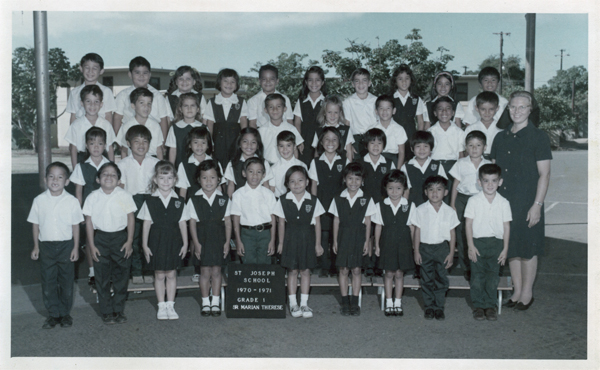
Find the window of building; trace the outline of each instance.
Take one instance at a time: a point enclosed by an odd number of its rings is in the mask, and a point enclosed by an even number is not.
[[[149,84],[155,88],[155,89],[160,90],[160,78],[158,77],[151,77],[149,83]]]
[[[456,93],[455,97],[457,101],[467,101],[468,99],[468,83],[457,83],[456,86]]]
[[[106,76],[102,78],[102,84],[107,87],[110,88],[114,95],[114,90],[113,88],[114,84],[113,80],[113,76]]]

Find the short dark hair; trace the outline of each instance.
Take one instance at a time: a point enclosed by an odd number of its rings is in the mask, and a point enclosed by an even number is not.
[[[148,89],[143,87],[141,87],[134,89],[130,94],[130,100],[131,104],[136,104],[137,100],[141,97],[150,97],[153,101],[154,97],[154,96],[152,92]]]
[[[253,157],[248,159],[244,162],[243,169],[244,173],[250,165],[255,164],[259,164],[262,166],[263,170],[263,172],[266,171],[265,165],[264,164],[264,160],[256,157]]]
[[[370,72],[366,69],[361,67],[354,70],[351,75],[350,80],[353,81],[356,76],[361,75],[365,75],[370,81]]]
[[[385,133],[380,129],[376,128],[372,128],[365,133],[363,137],[363,144],[365,148],[368,148],[368,143],[375,140],[379,140],[382,141],[384,149],[387,144],[387,141]]]
[[[479,179],[483,179],[484,174],[485,175],[498,175],[499,178],[503,177],[502,176],[502,171],[500,166],[494,163],[488,163],[490,164],[485,164],[479,168]]]
[[[80,100],[83,102],[88,94],[91,94],[99,97],[102,102],[103,98],[103,93],[99,86],[98,86],[94,84],[92,85],[87,85],[81,90],[80,95]]]
[[[380,103],[386,101],[392,104],[392,108],[394,108],[395,107],[394,100],[393,96],[389,95],[382,95],[378,97],[375,104],[375,107],[377,110],[380,104]]]
[[[454,102],[450,97],[446,96],[441,96],[440,98],[439,96],[435,102],[434,101],[432,107],[433,111],[435,111],[440,103],[445,102],[450,104],[454,112],[455,108],[454,107]]]
[[[208,171],[212,169],[214,169],[219,179],[219,182],[222,178],[222,176],[219,164],[216,160],[212,159],[208,159],[210,160],[205,160],[200,163],[197,168],[195,173],[196,181],[200,184],[201,171]]]
[[[322,131],[318,138],[317,148],[316,149],[319,156],[323,154],[325,151],[322,141],[325,135],[330,132],[334,133],[337,136],[339,144],[336,153],[342,157],[344,150],[344,143],[342,143],[342,137],[340,131],[335,127],[329,126],[325,126]]]
[[[122,174],[118,166],[113,162],[111,162],[109,161],[101,166],[98,170],[96,174],[97,179],[100,179],[102,173],[105,169],[109,167],[113,167],[115,169],[119,180],[121,179]]]
[[[305,167],[297,165],[294,165],[289,168],[286,172],[284,179],[284,185],[289,189],[288,184],[289,186],[289,181],[292,174],[296,172],[300,172],[304,175],[307,180],[307,185],[310,184],[310,179],[307,171]]]
[[[412,150],[413,149],[414,151],[414,147],[418,144],[424,143],[429,145],[431,150],[433,150],[434,146],[434,141],[435,141],[433,136],[430,132],[421,130],[415,132],[412,136],[410,140],[410,145]]]
[[[127,142],[131,143],[132,140],[137,137],[140,137],[147,140],[148,140],[149,143],[152,139],[152,135],[148,128],[143,125],[138,124],[133,126],[128,129],[125,136]]]
[[[500,74],[498,70],[494,67],[488,66],[489,67],[485,67],[479,72],[478,76],[478,80],[481,85],[483,78],[488,77],[488,76],[495,77],[499,80],[500,80]]]
[[[137,56],[130,61],[129,66],[129,72],[133,72],[134,69],[138,67],[147,67],[150,72],[151,72],[151,66],[149,61],[145,58],[141,56]]]
[[[271,71],[274,72],[276,79],[278,79],[278,69],[274,66],[270,64],[265,64],[267,65],[262,65],[259,69],[258,75],[259,73],[259,80],[261,77],[263,72],[267,71]]]
[[[216,79],[215,88],[219,91],[221,91],[221,80],[224,78],[232,77],[235,79],[236,83],[236,87],[234,91],[234,93],[238,91],[240,87],[239,79],[240,79],[238,74],[235,70],[228,68],[224,68],[226,69],[221,69],[218,73]]]
[[[95,126],[92,127],[86,131],[85,135],[85,139],[86,143],[88,141],[99,137],[104,140],[105,144],[107,139],[107,134],[105,130],[99,127]]]
[[[345,166],[342,172],[342,176],[344,179],[349,175],[360,176],[361,178],[365,178],[366,174],[366,172],[364,168],[360,163],[356,162],[351,162]]]
[[[45,173],[45,177],[49,177],[48,176],[52,168],[55,167],[61,168],[65,172],[65,176],[68,178],[70,175],[70,171],[67,165],[62,162],[57,161],[49,164],[46,168]]]
[[[387,173],[384,177],[382,181],[382,188],[386,188],[389,183],[399,183],[404,187],[402,188],[407,189],[408,185],[407,184],[407,178],[405,174],[401,171],[398,169],[391,170],[393,171]]]
[[[285,99],[282,94],[277,93],[273,93],[266,96],[264,104],[264,108],[266,108],[268,103],[268,102],[279,99],[285,107],[286,103]]]
[[[213,144],[211,134],[206,126],[202,125],[202,126],[192,128],[185,138],[185,148],[186,158],[189,158],[193,153],[191,146],[191,142],[195,139],[205,139],[207,143],[207,148],[205,154],[211,155],[213,151]]]
[[[486,91],[479,93],[476,97],[476,106],[478,107],[483,104],[485,103],[489,103],[498,106],[499,104],[499,99],[497,94],[493,92],[487,91]]]
[[[442,185],[446,190],[447,188],[448,182],[446,178],[443,177],[438,175],[434,175],[427,178],[424,183],[423,188],[424,190],[429,188],[430,186],[435,185]]]
[[[276,140],[277,145],[281,142],[290,142],[295,145],[296,139],[296,135],[290,131],[285,130],[281,132],[277,135]]]
[[[470,140],[474,139],[478,139],[479,140],[485,145],[487,144],[487,138],[483,132],[478,130],[476,130],[469,132],[466,136],[465,140],[465,144],[468,144]]]
[[[80,66],[83,66],[84,63],[89,61],[97,63],[100,66],[101,70],[104,69],[104,63],[103,59],[99,54],[95,53],[88,53],[81,58],[80,62]]]

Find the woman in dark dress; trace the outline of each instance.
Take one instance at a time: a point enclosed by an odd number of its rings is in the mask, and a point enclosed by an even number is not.
[[[547,134],[536,128],[529,118],[532,111],[537,110],[537,104],[531,93],[524,91],[517,91],[510,95],[508,108],[512,122],[505,131],[497,134],[492,147],[491,157],[502,169],[503,182],[498,190],[510,203],[513,219],[511,223],[508,254],[509,264],[514,289],[511,297],[505,305],[520,310],[527,310],[534,301],[532,290],[537,270],[538,256],[543,255],[544,243],[544,209],[543,205],[549,183],[552,157],[549,140]]]

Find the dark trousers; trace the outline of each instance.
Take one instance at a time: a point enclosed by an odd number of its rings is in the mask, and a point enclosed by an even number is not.
[[[73,239],[65,241],[53,241],[39,242],[39,258],[41,265],[41,277],[43,297],[43,302],[51,317],[57,318],[69,315],[73,302],[74,267],[74,263],[70,261],[70,256],[74,246],[74,241]]]
[[[104,232],[97,229],[94,238],[94,243],[100,254],[98,262],[94,261],[95,278],[101,314],[109,314],[115,312],[123,312],[126,298],[129,278],[129,271],[131,264],[131,260],[124,257],[125,251],[120,251],[127,240],[127,231],[126,229],[116,232]],[[114,294],[111,298],[110,290],[111,282],[113,287]]]
[[[245,252],[242,260],[244,264],[271,264],[271,256],[268,255],[268,245],[271,239],[271,230],[268,229],[260,231],[251,229],[242,228],[240,237],[244,246]]]
[[[456,211],[460,224],[456,227],[455,231],[456,235],[456,244],[458,251],[458,256],[460,263],[463,267],[465,271],[470,271],[470,261],[468,257],[468,247],[466,239],[466,230],[464,217],[464,213],[468,200],[470,196],[461,193],[457,193],[457,197],[455,203]]]
[[[452,187],[454,178],[449,174],[450,170],[456,162],[456,160],[440,160],[441,165],[444,167],[444,170],[448,179],[448,186],[447,184],[448,195],[445,196],[443,202],[449,205],[450,205]]]
[[[499,280],[499,267],[498,258],[503,248],[503,240],[492,237],[486,238],[474,238],[474,244],[478,251],[477,262],[471,262],[471,273],[470,288],[471,299],[475,308],[491,308],[496,307],[497,303],[496,297]]]
[[[449,282],[444,264],[444,261],[450,252],[448,241],[445,241],[439,244],[429,244],[421,243],[419,250],[422,261],[420,269],[421,285],[425,309],[444,309],[445,301],[445,296],[449,286]]]
[[[133,242],[132,246],[133,250],[131,262],[131,276],[141,276],[143,271],[143,261],[144,257],[142,247],[142,238],[143,220],[138,219],[137,216],[144,202],[145,198],[145,194],[135,194],[133,198],[136,205],[137,209],[134,214],[135,220],[135,225]]]

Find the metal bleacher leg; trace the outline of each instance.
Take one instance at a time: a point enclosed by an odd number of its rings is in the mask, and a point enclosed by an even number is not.
[[[358,304],[361,309],[362,307],[362,287],[359,288]]]
[[[503,297],[503,292],[502,290],[498,290],[498,314],[501,314],[502,303]]]
[[[383,311],[385,307],[384,308],[385,302],[385,292],[384,287],[378,287],[378,295],[382,296],[381,297],[381,310]]]
[[[221,287],[221,302],[220,300],[221,306],[221,311],[225,311],[225,289],[222,285]]]

